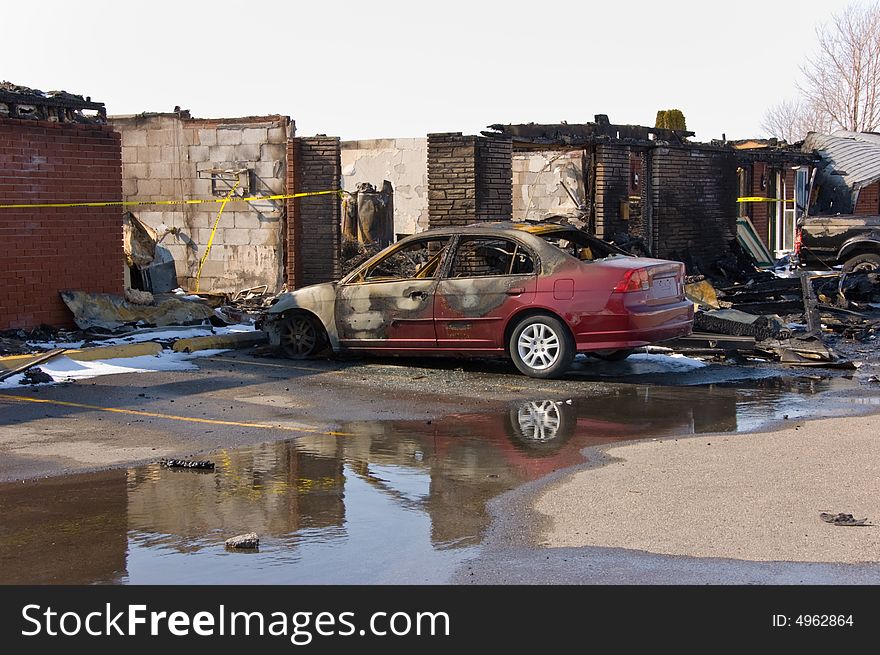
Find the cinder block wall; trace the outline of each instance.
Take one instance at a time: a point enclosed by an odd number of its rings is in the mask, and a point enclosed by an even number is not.
[[[583,150],[563,151],[548,150],[546,151],[526,151],[514,153],[512,161],[513,171],[513,220],[538,219],[553,213],[575,213],[577,207],[563,187],[563,180],[577,197],[584,199],[583,174]]]
[[[39,325],[73,326],[72,316],[59,297],[59,291],[64,289],[121,294],[123,290],[123,256],[121,212],[119,207],[0,209],[0,329],[27,328]],[[122,168],[119,135],[107,126],[9,119],[0,119],[0,204],[112,201],[120,199],[122,191]]]
[[[288,200],[288,223],[286,235],[286,279],[288,287],[297,288],[308,285],[336,280],[340,275],[341,219],[341,200],[337,192]],[[341,179],[340,141],[338,137],[315,136],[293,138],[287,143],[288,187],[294,193],[306,193],[340,189]]]
[[[392,183],[394,194],[394,230],[396,234],[412,234],[427,229],[429,223],[428,212],[427,138],[396,138],[341,142],[342,188],[351,192],[356,191],[357,183],[368,182],[380,190],[384,179]]]
[[[286,193],[286,144],[295,127],[287,116],[273,116],[221,119],[192,119],[173,114],[146,114],[134,116],[113,116],[108,120],[122,135],[122,148],[125,200],[143,201],[222,198],[228,190],[225,182],[212,184],[212,170],[245,171],[237,176],[242,181],[237,194],[247,191],[248,195],[282,195]],[[253,202],[229,202],[223,211],[208,258],[201,269],[199,291],[233,291],[267,284],[270,292],[278,290],[283,280],[284,200]],[[175,229],[160,242],[173,254],[179,284],[193,290],[197,271],[221,206],[218,202],[194,205],[148,206],[130,208],[138,217],[160,233]]]
[[[656,256],[692,262],[702,267],[711,263],[727,250],[736,233],[736,166],[734,153],[718,149],[690,147],[681,148],[663,146],[655,148],[652,153],[652,171],[653,227]]]

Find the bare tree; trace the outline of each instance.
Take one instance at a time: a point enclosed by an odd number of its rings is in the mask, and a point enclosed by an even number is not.
[[[784,100],[768,109],[763,118],[761,126],[768,135],[781,138],[791,144],[804,139],[809,131],[824,132],[830,132],[835,128],[828,116],[818,107],[803,98],[792,100]]]
[[[804,79],[799,87],[807,106],[819,112],[830,121],[832,128],[841,128],[853,131],[873,131],[880,127],[880,7],[875,3],[868,4],[854,3],[846,8],[841,14],[833,16],[832,21],[817,28],[818,47],[816,52],[801,69]]]

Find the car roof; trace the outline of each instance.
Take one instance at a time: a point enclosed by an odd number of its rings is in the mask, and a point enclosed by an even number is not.
[[[524,222],[504,221],[487,221],[478,223],[472,223],[465,226],[458,226],[434,228],[416,234],[407,238],[422,237],[433,235],[444,235],[459,234],[464,232],[473,233],[488,233],[502,235],[513,236],[525,233],[540,235],[556,231],[577,231],[577,228],[571,225],[546,222],[534,222],[528,221]]]

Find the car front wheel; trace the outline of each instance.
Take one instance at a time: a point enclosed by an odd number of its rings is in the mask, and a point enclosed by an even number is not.
[[[287,356],[294,359],[304,359],[316,356],[326,348],[326,342],[323,329],[314,318],[305,314],[296,314],[283,320],[279,327],[280,337],[280,345]]]
[[[509,347],[510,354],[516,367],[526,376],[538,378],[554,378],[565,372],[570,366],[575,354],[573,339],[567,327],[554,317],[542,315],[535,315],[523,319],[512,332]]]

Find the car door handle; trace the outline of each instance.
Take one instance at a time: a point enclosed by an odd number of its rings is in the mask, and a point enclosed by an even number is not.
[[[422,291],[414,291],[409,294],[409,298],[413,299],[426,298],[428,294]]]
[[[514,287],[505,291],[506,294],[512,296],[521,295],[525,290],[524,288]]]

